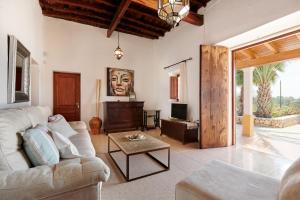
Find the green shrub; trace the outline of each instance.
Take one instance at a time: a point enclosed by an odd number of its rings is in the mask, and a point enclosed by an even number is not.
[[[300,114],[300,107],[294,104],[291,104],[287,106],[283,106],[280,108],[281,107],[277,104],[276,104],[272,106],[272,117],[278,117],[285,116],[289,115]]]

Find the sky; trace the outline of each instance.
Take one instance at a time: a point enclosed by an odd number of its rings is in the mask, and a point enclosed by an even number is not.
[[[291,96],[295,98],[300,98],[300,58],[292,60],[286,61],[284,62],[285,66],[285,71],[281,73],[280,71],[279,76],[279,77],[274,85],[272,85],[272,96],[275,97],[280,95],[280,81],[281,79],[282,89],[282,96]]]
[[[279,72],[279,76],[277,80],[272,86],[271,91],[272,89],[272,95],[273,97],[280,96],[280,81],[281,79],[282,87],[282,96],[288,97],[291,96],[295,98],[300,98],[300,60],[298,57],[297,59],[289,60],[284,62],[285,68],[284,72]],[[253,95],[257,97],[257,87],[253,86]],[[240,93],[240,88],[237,88],[237,95],[241,94]]]

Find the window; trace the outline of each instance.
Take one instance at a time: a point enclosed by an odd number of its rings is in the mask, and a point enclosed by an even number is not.
[[[170,98],[171,100],[175,100],[178,101],[179,99],[179,75],[174,75],[176,76],[170,76]]]

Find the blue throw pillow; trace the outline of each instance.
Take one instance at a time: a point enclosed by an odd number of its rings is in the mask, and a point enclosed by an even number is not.
[[[48,134],[48,128],[42,125],[38,125],[34,128],[29,129],[22,133],[21,134],[23,138],[24,142],[23,146],[24,146],[25,151],[31,162],[34,166],[46,165],[50,165],[57,164],[59,161],[59,152],[54,143],[52,139]]]

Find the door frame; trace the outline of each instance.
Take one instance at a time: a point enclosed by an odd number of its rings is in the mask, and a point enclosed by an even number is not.
[[[231,51],[231,61],[232,65],[231,68],[232,74],[231,72],[232,88],[232,145],[235,145],[236,143],[236,107],[235,109],[236,103],[236,98],[235,100],[236,90],[235,75],[236,69],[235,62],[235,58],[234,56],[236,51],[237,51],[255,46],[261,44],[268,42],[285,37],[299,33],[300,33],[300,29],[296,29],[298,30],[291,31],[286,33],[280,34],[276,36],[266,39],[260,40],[260,41],[249,44],[247,44],[244,46],[239,47],[235,49],[233,48]]]
[[[54,104],[55,100],[54,91],[55,86],[54,75],[55,73],[60,74],[70,74],[79,75],[79,82],[80,86],[79,93],[79,120],[81,120],[81,74],[80,72],[76,72],[62,71],[58,71],[54,70],[52,73],[52,92],[53,96],[52,94],[53,98],[53,111],[54,113],[55,102]]]

